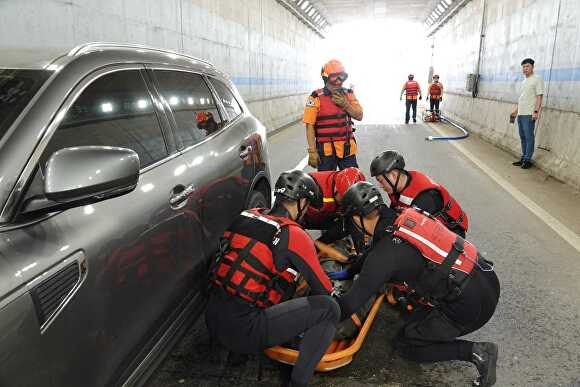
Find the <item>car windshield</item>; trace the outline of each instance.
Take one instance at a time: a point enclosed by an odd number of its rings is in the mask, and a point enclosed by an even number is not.
[[[4,69],[0,67],[0,141],[14,121],[19,115],[39,89],[52,73],[51,71],[41,70]]]

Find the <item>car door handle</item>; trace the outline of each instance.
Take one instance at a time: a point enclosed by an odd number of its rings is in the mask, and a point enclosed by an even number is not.
[[[178,185],[172,189],[172,193],[169,200],[170,205],[174,208],[182,208],[187,202],[190,196],[195,190],[195,188],[193,184],[186,187],[182,185]]]

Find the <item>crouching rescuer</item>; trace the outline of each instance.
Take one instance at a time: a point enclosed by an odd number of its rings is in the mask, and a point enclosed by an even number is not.
[[[492,264],[480,255],[475,246],[449,230],[436,219],[415,208],[406,208],[398,212],[385,206],[379,191],[370,183],[358,182],[345,193],[341,203],[345,213],[360,231],[373,237],[373,247],[368,254],[350,291],[339,299],[343,320],[358,309],[386,283],[404,283],[409,285],[410,296],[420,300],[395,338],[395,347],[403,357],[419,362],[430,362],[460,360],[474,363],[480,375],[473,383],[477,386],[492,386],[496,380],[497,345],[489,342],[473,342],[457,338],[482,328],[494,314],[500,293],[500,285]]]
[[[320,265],[312,239],[298,224],[310,205],[319,208],[322,204],[322,197],[318,186],[310,176],[299,170],[281,173],[275,185],[276,200],[272,210],[253,209],[242,212],[224,233],[216,259],[210,271],[210,295],[206,313],[206,322],[210,334],[224,346],[234,352],[244,354],[257,353],[267,348],[288,342],[296,336],[304,334],[299,347],[300,354],[292,371],[289,386],[306,386],[312,377],[314,370],[334,336],[340,313],[337,302],[330,296],[332,285]],[[298,276],[303,276],[311,290],[311,296],[291,299],[294,294]]]

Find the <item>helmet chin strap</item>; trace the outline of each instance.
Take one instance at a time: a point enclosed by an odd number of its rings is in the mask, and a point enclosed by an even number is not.
[[[366,229],[364,224],[364,220],[362,215],[363,214],[359,213],[359,219],[361,226],[362,227],[360,227],[364,234],[365,235],[369,235],[367,236],[373,237],[373,234],[370,234]]]
[[[401,175],[401,171],[400,170],[396,170],[398,171],[397,176],[397,178],[394,184],[391,181],[388,177],[387,174],[383,173],[382,175],[391,187],[393,191],[394,194],[400,193],[399,192],[397,189],[398,184],[400,180]]]
[[[302,208],[301,203],[301,199],[298,199],[297,204],[297,210],[298,208],[297,216],[295,220],[297,222],[299,222],[303,212],[304,208]]]

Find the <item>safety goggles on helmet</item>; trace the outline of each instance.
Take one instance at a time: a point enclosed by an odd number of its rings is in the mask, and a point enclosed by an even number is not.
[[[343,82],[347,79],[348,79],[348,75],[346,72],[343,72],[339,73],[334,73],[329,75],[328,78],[330,81],[334,81],[339,80]]]

